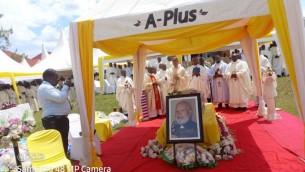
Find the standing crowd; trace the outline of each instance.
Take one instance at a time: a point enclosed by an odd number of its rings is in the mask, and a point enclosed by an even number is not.
[[[201,93],[201,99],[203,103],[210,102],[216,104],[218,109],[224,108],[233,108],[237,110],[243,111],[247,110],[250,95],[253,94],[256,96],[255,104],[258,105],[258,96],[251,80],[251,75],[244,53],[236,49],[232,52],[230,57],[227,57],[225,53],[221,54],[209,55],[206,57],[201,57],[199,53],[190,55],[191,61],[191,65],[180,64],[176,56],[168,56],[166,61],[162,61],[159,56],[154,64],[148,60],[146,63],[146,71],[144,77],[142,92],[141,102],[143,117],[142,121],[162,115],[166,114],[166,96],[170,93],[176,91],[182,91],[188,89],[193,89]],[[116,87],[116,98],[125,113],[132,114],[135,108],[134,97],[134,84],[132,78],[132,63],[128,62],[123,68],[118,68],[115,63],[109,65],[105,72],[105,79],[112,85]],[[285,67],[283,58],[275,42],[270,45],[269,50],[265,50],[265,45],[260,47],[260,62],[261,72],[263,73],[267,67],[272,68],[275,74],[279,77],[288,74]],[[276,83],[272,89],[276,90]]]

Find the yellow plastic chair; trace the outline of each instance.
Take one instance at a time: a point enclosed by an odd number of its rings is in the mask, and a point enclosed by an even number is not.
[[[55,171],[62,171],[71,172],[73,171],[71,163],[66,157],[65,154],[60,133],[56,130],[50,129],[52,130],[44,130],[36,132],[30,135],[27,140],[27,146],[31,161],[33,170],[36,172]]]

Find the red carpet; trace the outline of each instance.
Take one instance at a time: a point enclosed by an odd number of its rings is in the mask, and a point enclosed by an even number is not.
[[[262,118],[256,117],[256,107],[249,106],[249,109],[245,112],[224,109],[218,113],[225,116],[229,127],[234,133],[235,138],[237,139],[236,144],[237,148],[241,149],[241,153],[235,156],[233,160],[225,161],[220,161],[217,167],[211,169],[207,168],[197,168],[188,171],[219,171],[223,172],[230,171],[254,171],[267,172],[271,171],[296,172],[305,171],[305,163],[299,159],[289,151],[284,148],[286,148],[300,155],[304,155],[304,148],[303,143],[304,139],[303,126],[300,120],[284,112],[280,112],[283,119],[277,121],[269,122]],[[112,172],[148,171],[186,171],[178,169],[173,165],[165,162],[161,159],[143,158],[140,153],[140,147],[147,145],[147,140],[155,138],[156,132],[164,119],[156,119],[154,120],[142,123],[136,127],[124,127],[116,134],[106,142],[102,144],[102,160],[105,166],[111,167]]]

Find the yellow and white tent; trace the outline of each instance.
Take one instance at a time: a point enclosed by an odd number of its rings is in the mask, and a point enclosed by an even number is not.
[[[88,164],[95,165],[100,165],[91,146],[92,136],[92,128],[94,121],[93,65],[92,60],[92,48],[99,48],[108,54],[114,56],[122,56],[133,55],[136,92],[136,106],[140,114],[140,97],[142,86],[146,53],[149,50],[169,55],[177,55],[203,52],[215,49],[236,41],[240,41],[245,54],[259,94],[261,95],[260,73],[257,43],[256,39],[261,38],[275,28],[278,36],[291,79],[300,116],[304,122],[305,102],[305,78],[305,49],[301,6],[299,0],[182,0],[126,0],[122,1],[116,0],[105,0],[86,14],[70,24],[70,41],[73,70],[77,92],[84,140],[84,154]],[[131,120],[136,123],[136,115]]]

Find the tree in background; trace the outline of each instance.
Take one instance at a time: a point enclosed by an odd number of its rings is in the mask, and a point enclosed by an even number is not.
[[[9,42],[9,37],[12,33],[13,35],[13,29],[11,28],[7,30],[2,28],[4,27],[0,26],[0,49],[3,51],[8,49],[11,45],[10,40]],[[0,14],[0,18],[2,18],[3,14]]]

